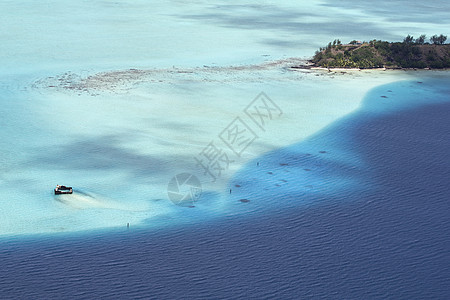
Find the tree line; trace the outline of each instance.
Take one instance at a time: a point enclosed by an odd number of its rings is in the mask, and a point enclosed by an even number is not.
[[[405,38],[404,37],[403,43],[408,44],[417,44],[422,45],[427,44],[426,39],[426,35],[424,34],[420,35],[418,38],[414,39],[414,37],[408,34]],[[447,39],[447,36],[440,34],[439,36],[437,35],[433,35],[433,36],[429,38],[430,43],[432,44],[439,45],[443,45]]]
[[[431,68],[435,69],[450,68],[450,44],[445,44],[448,36],[442,35],[433,35],[428,41],[426,35],[420,35],[417,39],[410,35],[406,36],[402,42],[391,42],[379,40],[374,40],[362,43],[353,41],[345,45],[338,39],[331,42],[325,47],[320,48],[315,54],[311,61],[317,66],[328,67],[359,68],[377,68],[381,67],[394,68]]]

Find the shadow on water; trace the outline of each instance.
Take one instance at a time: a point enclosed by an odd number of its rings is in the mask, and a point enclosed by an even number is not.
[[[253,164],[235,178],[233,193],[239,189],[251,194],[255,176],[261,172],[272,185],[279,184],[278,190],[265,194],[255,187],[254,195],[261,194],[259,200],[242,195],[236,196],[236,205],[251,207],[270,195],[273,201],[300,200],[310,197],[322,201],[322,205],[293,205],[278,210],[271,202],[270,210],[251,219],[239,215],[228,215],[213,222],[196,221],[187,226],[158,231],[123,232],[114,236],[106,235],[70,239],[56,244],[51,240],[30,242],[24,246],[18,242],[0,246],[0,263],[7,272],[0,273],[0,296],[34,295],[35,299],[50,295],[97,295],[108,298],[124,295],[137,298],[151,295],[155,298],[173,299],[188,298],[267,298],[290,299],[306,298],[367,299],[446,299],[450,291],[447,283],[450,276],[448,262],[450,219],[449,188],[450,160],[447,153],[450,148],[450,106],[447,93],[443,95],[448,100],[403,109],[399,112],[368,114],[363,110],[333,125],[307,141],[260,158],[260,165]],[[309,194],[298,187],[299,182],[313,190],[328,176],[336,180],[316,194]],[[395,95],[382,99],[378,89],[367,101],[395,101]],[[339,189],[340,177],[356,179],[352,185]],[[310,183],[296,175],[287,179],[276,176],[296,173],[311,177]],[[396,85],[382,87],[395,92]],[[236,182],[243,177],[247,182]],[[115,280],[121,284],[110,285]]]
[[[444,82],[439,81],[427,83],[425,88],[422,82],[405,81],[379,87],[369,93],[362,107],[356,112],[330,126],[306,140],[288,147],[276,150],[254,160],[236,174],[229,186],[243,186],[233,195],[232,200],[245,198],[259,200],[263,210],[276,209],[303,204],[315,204],[332,199],[339,193],[358,193],[361,197],[365,194],[369,195],[385,183],[387,175],[409,176],[413,167],[420,179],[425,174],[438,172],[445,177],[444,170],[448,169],[448,164],[439,162],[444,158],[445,150],[449,148],[449,129],[445,114],[434,114],[433,107],[440,107],[444,112],[447,108],[449,91]],[[386,92],[390,92],[390,98],[382,97]],[[429,91],[439,91],[434,94]]]

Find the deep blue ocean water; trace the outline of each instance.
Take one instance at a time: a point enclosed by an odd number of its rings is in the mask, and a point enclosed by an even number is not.
[[[113,230],[77,234],[3,238],[0,242],[0,299],[123,298],[175,299],[263,298],[280,299],[324,298],[330,299],[448,299],[450,295],[450,191],[448,186],[450,177],[450,100],[447,84],[444,80],[427,78],[422,81],[402,82],[379,87],[369,93],[359,111],[335,123],[305,141],[267,154],[250,163],[235,176],[231,184],[233,191],[229,198],[237,207],[235,211],[221,218],[204,221],[188,221],[181,225],[163,229]]]

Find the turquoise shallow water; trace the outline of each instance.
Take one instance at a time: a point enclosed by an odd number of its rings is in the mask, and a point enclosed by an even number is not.
[[[138,226],[170,226],[186,217],[192,222],[197,218],[213,218],[223,216],[234,209],[226,195],[228,180],[243,164],[263,153],[302,139],[358,107],[362,93],[371,86],[397,78],[396,74],[373,74],[348,75],[335,78],[322,73],[318,79],[314,74],[288,71],[276,66],[260,72],[255,68],[240,72],[227,70],[214,72],[215,82],[203,81],[206,70],[200,70],[181,78],[170,75],[173,71],[167,68],[157,74],[164,82],[136,84],[132,90],[99,91],[97,95],[37,87],[33,78],[25,78],[23,86],[7,86],[1,97],[4,128],[0,134],[2,143],[1,210],[0,228],[3,235],[71,232],[124,226],[128,223]],[[258,130],[258,139],[241,158],[229,156],[236,161],[218,182],[212,184],[195,163],[194,157],[212,140],[220,141],[219,134],[237,116],[245,116],[243,111],[263,87],[283,110],[282,116],[272,121],[266,131]],[[188,171],[202,179],[204,201],[196,202],[196,210],[188,213],[170,202],[167,193],[168,183],[175,174]],[[72,185],[75,189],[74,195],[56,197],[51,193],[56,184]],[[356,88],[345,85],[347,77],[362,83]],[[333,88],[319,93],[321,83]],[[416,74],[398,74],[406,79]],[[258,82],[247,81],[257,76]],[[230,97],[236,100],[229,106]],[[302,118],[304,122],[296,122],[297,118]]]
[[[0,80],[1,121],[0,144],[0,234],[26,234],[48,232],[67,232],[122,226],[127,223],[142,224],[143,220],[177,214],[179,210],[167,201],[167,183],[178,172],[194,172],[191,158],[213,139],[261,90],[271,96],[284,111],[283,117],[274,124],[249,151],[243,160],[235,164],[220,184],[212,187],[205,181],[205,195],[217,201],[205,208],[207,214],[222,213],[228,205],[223,194],[229,179],[244,163],[264,153],[305,139],[358,107],[362,97],[371,87],[388,82],[407,79],[416,74],[382,75],[352,75],[347,77],[304,74],[291,72],[278,62],[289,57],[307,57],[334,37],[343,40],[378,38],[400,40],[405,34],[405,27],[413,35],[443,33],[448,27],[443,16],[448,11],[446,2],[410,3],[402,14],[396,8],[405,6],[403,1],[381,2],[375,9],[371,3],[325,2],[316,1],[300,4],[294,1],[270,3],[200,1],[188,5],[181,1],[170,2],[158,1],[150,6],[144,1],[125,1],[120,3],[51,1],[42,6],[26,1],[0,3],[2,50]],[[50,87],[57,83],[63,85],[72,77],[85,79],[100,72],[128,70],[132,68],[153,70],[150,76],[124,81],[108,74],[93,83],[106,82],[102,87],[81,93]],[[80,192],[78,197],[67,197],[58,202],[50,193],[56,184],[71,184]],[[241,72],[238,67],[249,64],[257,65]],[[263,63],[273,63],[274,67],[260,70]],[[399,17],[393,22],[393,11]]]

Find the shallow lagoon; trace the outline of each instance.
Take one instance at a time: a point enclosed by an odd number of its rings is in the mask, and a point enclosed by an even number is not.
[[[1,48],[0,97],[0,265],[4,268],[0,276],[1,298],[123,297],[194,298],[296,298],[300,295],[316,298],[445,298],[448,294],[446,260],[448,249],[448,144],[448,72],[416,71],[331,73],[289,70],[289,66],[308,56],[331,40],[378,39],[400,40],[407,34],[448,34],[448,2],[421,3],[417,1],[335,2],[317,1],[300,4],[296,1],[268,2],[158,1],[149,6],[147,1],[48,1],[44,3],[8,1],[0,3]],[[222,132],[244,109],[263,90],[284,112],[272,122],[216,182],[212,183],[195,164],[194,157]],[[194,208],[174,206],[168,199],[167,184],[179,172],[192,172],[202,181],[203,193]],[[69,197],[54,198],[52,190],[56,184],[73,184],[77,193]],[[95,76],[87,90],[66,88]]]
[[[228,179],[247,162],[268,151],[301,141],[347,114],[358,109],[363,96],[369,88],[400,78],[415,78],[416,72],[362,72],[342,74],[291,71],[276,65],[268,69],[232,70],[212,73],[202,68],[186,74],[163,69],[152,75],[154,82],[133,83],[133,88],[129,89],[129,83],[112,91],[97,90],[77,93],[61,88],[51,88],[35,85],[9,96],[5,101],[15,97],[14,105],[2,107],[4,114],[11,118],[1,135],[9,155],[3,166],[2,185],[3,213],[5,217],[1,218],[3,234],[62,232],[125,226],[128,222],[137,227],[153,217],[167,218],[169,225],[173,215],[186,214],[197,217],[199,212],[193,212],[174,206],[167,198],[167,184],[177,173],[190,172],[202,181],[203,193],[195,208],[208,218],[222,215],[228,211],[230,204],[226,199]],[[273,119],[263,131],[252,125],[258,137],[238,158],[217,136],[237,117],[245,117],[243,110],[261,91],[265,92],[284,113]],[[233,161],[216,182],[204,174],[202,168],[196,165],[195,158],[212,141],[225,150]],[[52,190],[57,183],[74,185],[75,195],[53,196]]]
[[[144,2],[110,3],[96,1],[88,3],[51,2],[41,5],[8,2],[2,4],[3,69],[0,81],[1,118],[0,231],[2,235],[77,231],[125,226],[128,222],[138,227],[151,218],[171,220],[171,216],[187,213],[167,200],[167,184],[173,176],[181,172],[191,172],[201,179],[204,191],[202,201],[198,201],[194,216],[213,217],[223,215],[231,206],[226,199],[230,179],[244,164],[269,151],[299,142],[359,108],[363,98],[370,89],[385,83],[413,79],[423,75],[415,72],[358,72],[347,74],[328,74],[319,72],[293,71],[288,67],[299,62],[288,57],[307,57],[335,36],[343,40],[364,37],[399,38],[404,34],[404,26],[430,34],[444,26],[431,18],[415,25],[406,17],[388,28],[382,18],[389,18],[385,10],[370,10],[362,4],[356,7],[313,2],[307,5],[287,1],[278,4],[220,3],[201,1],[188,5],[182,2],[156,3],[150,7]],[[283,111],[283,115],[269,124],[266,131],[255,132],[259,138],[224,171],[219,180],[213,183],[195,164],[194,158],[230,124],[260,92],[265,92]],[[56,184],[69,184],[75,187],[76,195],[56,198],[50,193]],[[97,78],[85,90],[69,89],[65,83],[87,80],[93,76]],[[129,72],[130,67],[145,71],[145,75]]]

